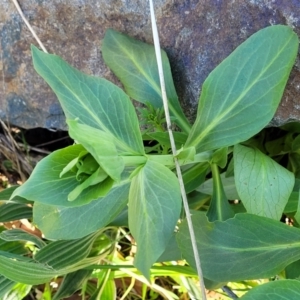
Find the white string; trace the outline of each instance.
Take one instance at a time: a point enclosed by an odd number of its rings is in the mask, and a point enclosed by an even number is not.
[[[41,49],[46,53],[48,53],[42,42],[40,40],[30,24],[29,23],[26,18],[22,11],[20,6],[17,0],[12,0],[18,12],[22,18],[24,22],[38,43]]]
[[[198,251],[196,240],[190,212],[187,199],[180,166],[176,157],[177,152],[173,135],[167,97],[166,93],[164,77],[162,63],[160,45],[153,4],[153,0],[149,0],[150,6],[151,19],[153,36],[156,56],[160,81],[162,97],[166,120],[171,146],[172,153],[174,157],[174,159],[177,175],[179,181],[183,203],[187,220],[195,260],[198,276],[199,278],[202,297],[203,300],[206,300],[205,286],[204,284],[203,273],[201,267],[200,257]]]

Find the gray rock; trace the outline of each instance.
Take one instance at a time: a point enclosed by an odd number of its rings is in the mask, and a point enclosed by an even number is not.
[[[214,67],[218,64],[249,36],[260,29],[272,24],[289,24],[300,37],[300,0],[281,1],[259,0],[201,0],[160,0],[155,2],[158,25],[162,46],[168,53],[172,68],[176,87],[185,111],[192,120],[195,116],[196,108],[203,81]],[[72,65],[87,73],[104,77],[115,81],[114,77],[103,62],[100,51],[101,40],[107,28],[113,28],[147,42],[152,41],[148,1],[128,0],[75,0],[66,2],[61,0],[26,0],[21,2],[23,11],[48,51],[60,55]],[[0,119],[6,119],[12,124],[26,128],[40,127],[66,129],[64,116],[55,96],[43,80],[33,70],[30,52],[30,44],[36,42],[18,14],[11,0],[1,0],[0,7],[0,85]],[[290,77],[282,102],[272,123],[277,126],[293,120],[300,120],[300,62],[299,57]]]

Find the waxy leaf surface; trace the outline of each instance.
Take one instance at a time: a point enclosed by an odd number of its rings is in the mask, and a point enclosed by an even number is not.
[[[125,166],[123,160],[118,154],[117,148],[111,136],[104,132],[98,129],[89,126],[84,124],[80,124],[74,120],[68,120],[69,130],[70,136],[85,147],[98,163],[106,172],[110,177],[116,181],[120,181],[121,175]]]
[[[129,227],[131,232],[137,243],[138,248],[134,263],[137,268],[149,279],[149,269],[156,261],[164,251],[168,243],[171,238],[180,215],[181,207],[181,201],[179,185],[176,175],[166,167],[158,163],[149,160],[139,172],[132,180],[129,195]]]
[[[223,222],[217,221],[213,223],[209,223],[204,213],[196,212],[191,216],[196,234],[197,246],[201,257],[201,261],[204,277],[214,281],[223,282],[267,278],[275,275],[282,271],[286,266],[300,258],[300,229],[291,227],[272,219],[245,213],[241,214],[236,214],[234,218],[229,219]],[[183,256],[191,266],[195,268],[194,258],[186,220],[180,226],[177,236],[178,244]]]
[[[116,143],[125,151],[137,155],[143,153],[143,145],[136,113],[132,104],[128,96],[119,88],[110,82],[104,79],[86,75],[72,67],[58,56],[44,53],[32,45],[33,64],[36,70],[46,81],[56,94],[61,104],[67,119],[74,120],[78,118],[79,122],[103,131],[114,138]]]
[[[293,300],[300,299],[300,282],[297,280],[277,280],[260,285],[253,288],[243,296],[239,299],[244,300]]]
[[[198,152],[219,148],[236,144],[249,138],[258,132],[269,123],[275,113],[282,96],[287,80],[297,54],[299,41],[297,35],[288,26],[276,25],[261,30],[253,35],[241,45],[218,66],[208,76],[203,85],[198,107],[197,117],[185,146],[195,146]]]
[[[295,180],[293,173],[292,173],[264,154],[255,148],[251,148],[240,145],[236,145],[234,148],[234,167],[236,187],[241,200],[247,211],[254,214],[271,218],[278,220],[280,219],[293,189]]]
[[[102,52],[105,63],[109,66],[123,84],[128,95],[134,99],[143,103],[150,102],[154,107],[159,108],[163,107],[157,63],[155,53],[154,46],[146,44],[124,35],[109,28],[106,32],[102,45]],[[168,59],[166,53],[162,50],[162,60],[166,89],[170,113],[176,118],[175,121],[185,132],[189,132],[190,126],[180,106],[174,85]]]
[[[129,184],[124,184],[114,188],[104,197],[96,201],[93,201],[86,205],[75,207],[65,207],[49,205],[36,202],[33,209],[33,216],[34,222],[48,239],[74,239],[83,237],[97,230],[106,226],[117,217],[127,204],[129,191]]]
[[[76,172],[70,172],[61,178],[60,179],[60,174],[64,167],[71,161],[77,157],[84,149],[81,145],[73,145],[60,150],[55,151],[40,161],[33,171],[29,179],[22,185],[14,191],[12,198],[16,196],[20,196],[30,200],[47,204],[70,207],[78,206],[86,204],[93,200],[103,197],[109,190],[113,183],[111,179],[107,179],[106,181],[96,185],[91,186],[82,191],[82,192],[75,201],[68,201],[68,195],[79,183],[76,179]]]

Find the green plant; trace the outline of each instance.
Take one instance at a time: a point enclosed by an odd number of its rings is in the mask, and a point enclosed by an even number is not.
[[[174,172],[174,157],[170,153],[170,143],[161,111],[162,101],[154,47],[108,29],[102,44],[102,54],[106,63],[123,84],[125,92],[107,80],[86,75],[70,66],[58,56],[43,53],[33,46],[32,51],[34,67],[55,92],[65,112],[70,136],[76,141],[74,145],[52,153],[38,164],[27,182],[13,191],[9,202],[7,196],[2,196],[7,221],[23,215],[22,209],[33,203],[33,221],[50,241],[46,242],[20,231],[3,231],[0,236],[5,242],[0,255],[0,278],[3,282],[2,295],[17,282],[27,285],[45,283],[58,276],[65,276],[64,282],[78,278],[78,286],[91,275],[93,268],[106,267],[94,265],[104,258],[108,259],[114,251],[118,227],[128,227],[137,244],[134,266],[150,281],[152,264],[185,258],[191,267],[196,267],[186,221],[181,205],[180,187]],[[298,50],[298,39],[291,29],[277,24],[259,31],[242,44],[211,73],[203,84],[196,120],[191,126],[181,109],[173,82],[167,55],[162,51],[162,58],[170,113],[178,131],[174,132],[178,160],[181,166],[190,207],[207,288],[213,289],[232,281],[239,281],[271,277],[292,268],[300,259],[299,229],[278,222],[288,206],[298,202],[299,186],[297,182],[298,166],[290,155],[289,170],[280,165],[272,155],[255,139],[250,139],[270,122],[278,106]],[[273,300],[281,295],[280,289],[284,289],[284,295],[299,293],[300,285],[297,281],[285,280],[256,287],[242,299],[258,299],[262,289],[276,290]],[[145,131],[140,131],[138,118],[129,97],[148,105],[141,113],[141,124],[151,126]],[[30,241],[34,250],[30,256],[25,247],[17,251],[7,246],[20,240]],[[290,139],[293,151],[298,155],[298,138],[293,135]],[[231,205],[229,200],[240,199],[240,205]],[[93,295],[98,295],[104,278],[98,280],[100,285]],[[299,211],[297,206],[288,213]],[[64,287],[70,292],[67,282]]]

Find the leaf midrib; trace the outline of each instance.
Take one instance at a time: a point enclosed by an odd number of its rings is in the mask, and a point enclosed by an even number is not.
[[[188,145],[189,146],[198,146],[203,139],[207,136],[209,132],[219,124],[221,124],[221,120],[225,118],[228,114],[230,114],[233,110],[240,102],[251,88],[258,82],[259,82],[262,77],[265,73],[272,65],[274,61],[278,59],[279,55],[285,50],[290,41],[293,37],[293,35],[291,35],[291,36],[287,41],[285,44],[278,53],[271,61],[265,69],[264,67],[264,71],[259,74],[252,83],[248,87],[248,88],[243,91],[239,97],[235,100],[233,104],[222,113],[209,124],[200,134],[197,139],[194,136],[193,142]],[[193,135],[195,132],[195,130],[193,130]]]
[[[161,98],[161,89],[153,79],[146,74],[148,73],[144,71],[144,69],[137,64],[130,52],[125,49],[122,44],[120,44],[113,36],[113,38],[118,45],[120,49],[122,49],[125,54],[129,57],[133,64],[138,70],[145,78],[147,81],[151,83],[151,85],[154,89],[158,96]],[[181,123],[181,118],[179,114],[175,108],[174,107],[172,103],[168,97],[168,102],[169,108],[175,118],[179,120],[181,124],[186,122],[183,121]],[[163,102],[162,101],[161,106],[163,106]],[[185,128],[184,128],[185,130],[187,129]]]
[[[93,113],[77,95],[59,78],[61,77],[56,76],[48,66],[40,59],[41,63],[42,64],[47,68],[50,73],[54,75],[61,84],[63,86],[73,95],[82,106],[93,118],[103,131],[110,135],[112,135],[117,142],[122,145],[124,150],[137,154],[136,150],[132,149],[129,145],[122,140],[121,140],[106,127],[97,116],[97,115]],[[88,87],[85,82],[79,81],[83,84],[88,88]],[[92,94],[96,96],[93,91]],[[63,69],[60,70],[64,73]],[[78,78],[77,74],[75,78]],[[90,76],[88,76],[92,78],[94,77]],[[102,111],[106,114],[104,110]]]

